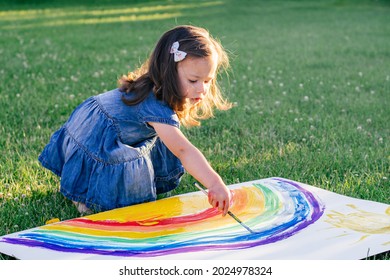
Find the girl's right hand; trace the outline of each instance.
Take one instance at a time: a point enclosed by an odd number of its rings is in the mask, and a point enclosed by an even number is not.
[[[222,211],[222,215],[225,216],[229,210],[231,198],[231,193],[229,189],[223,184],[219,184],[208,188],[208,200],[211,206],[217,208],[218,208],[218,210]]]
[[[209,203],[213,206],[221,210],[223,215],[227,214],[230,204],[231,194],[221,178],[213,169],[204,156],[185,136],[177,127],[166,124],[154,122],[148,123],[154,128],[162,141],[175,156],[178,157],[186,170],[192,176],[209,190]]]

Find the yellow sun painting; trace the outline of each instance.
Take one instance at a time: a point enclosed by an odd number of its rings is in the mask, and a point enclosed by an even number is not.
[[[362,210],[352,204],[347,204],[348,208],[349,207],[355,210],[350,213],[346,214],[336,211],[332,210],[330,214],[327,214],[328,219],[324,220],[327,222],[338,228],[346,228],[355,231],[360,232],[366,234],[359,240],[362,240],[373,234],[389,234],[389,241],[383,244],[384,245],[390,244],[390,206],[385,210],[383,214],[379,213],[375,213]]]

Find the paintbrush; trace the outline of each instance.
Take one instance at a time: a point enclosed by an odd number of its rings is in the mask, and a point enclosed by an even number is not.
[[[256,233],[252,230],[246,225],[235,215],[234,215],[230,210],[226,213],[230,216],[235,220],[243,227],[251,233]],[[195,183],[194,185],[200,190],[207,196],[208,196],[208,192],[199,185],[200,184]]]

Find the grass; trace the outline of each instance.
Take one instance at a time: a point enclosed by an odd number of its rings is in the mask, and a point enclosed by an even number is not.
[[[106,1],[30,1],[2,1],[0,7],[0,188],[0,236],[41,225],[52,218],[67,219],[78,217],[78,212],[58,193],[59,179],[40,166],[37,158],[52,133],[66,120],[73,109],[87,97],[115,87],[117,78],[135,67],[147,57],[156,41],[163,32],[177,24],[192,24],[207,27],[231,53],[232,67],[228,75],[223,75],[221,82],[229,99],[237,105],[229,111],[217,113],[216,118],[204,121],[201,128],[183,130],[193,143],[198,146],[228,184],[276,176],[295,180],[353,197],[386,203],[390,203],[389,156],[390,28],[389,1],[343,1],[339,0],[307,1],[131,1]],[[195,191],[190,175],[185,175],[176,193]],[[384,253],[378,259],[390,259],[389,253]]]

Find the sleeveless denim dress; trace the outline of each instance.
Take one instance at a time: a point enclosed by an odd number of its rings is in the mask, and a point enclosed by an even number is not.
[[[39,160],[43,166],[60,176],[60,190],[63,195],[71,200],[84,203],[87,207],[96,211],[104,211],[112,209],[155,200],[158,194],[167,192],[177,187],[184,172],[184,169],[179,159],[171,153],[158,137],[153,127],[149,126],[147,122],[157,122],[179,127],[179,120],[174,111],[165,103],[156,99],[152,92],[143,102],[133,106],[125,105],[121,99],[123,93],[117,89],[89,98],[77,107],[63,126],[53,134],[48,144],[39,156]]]

